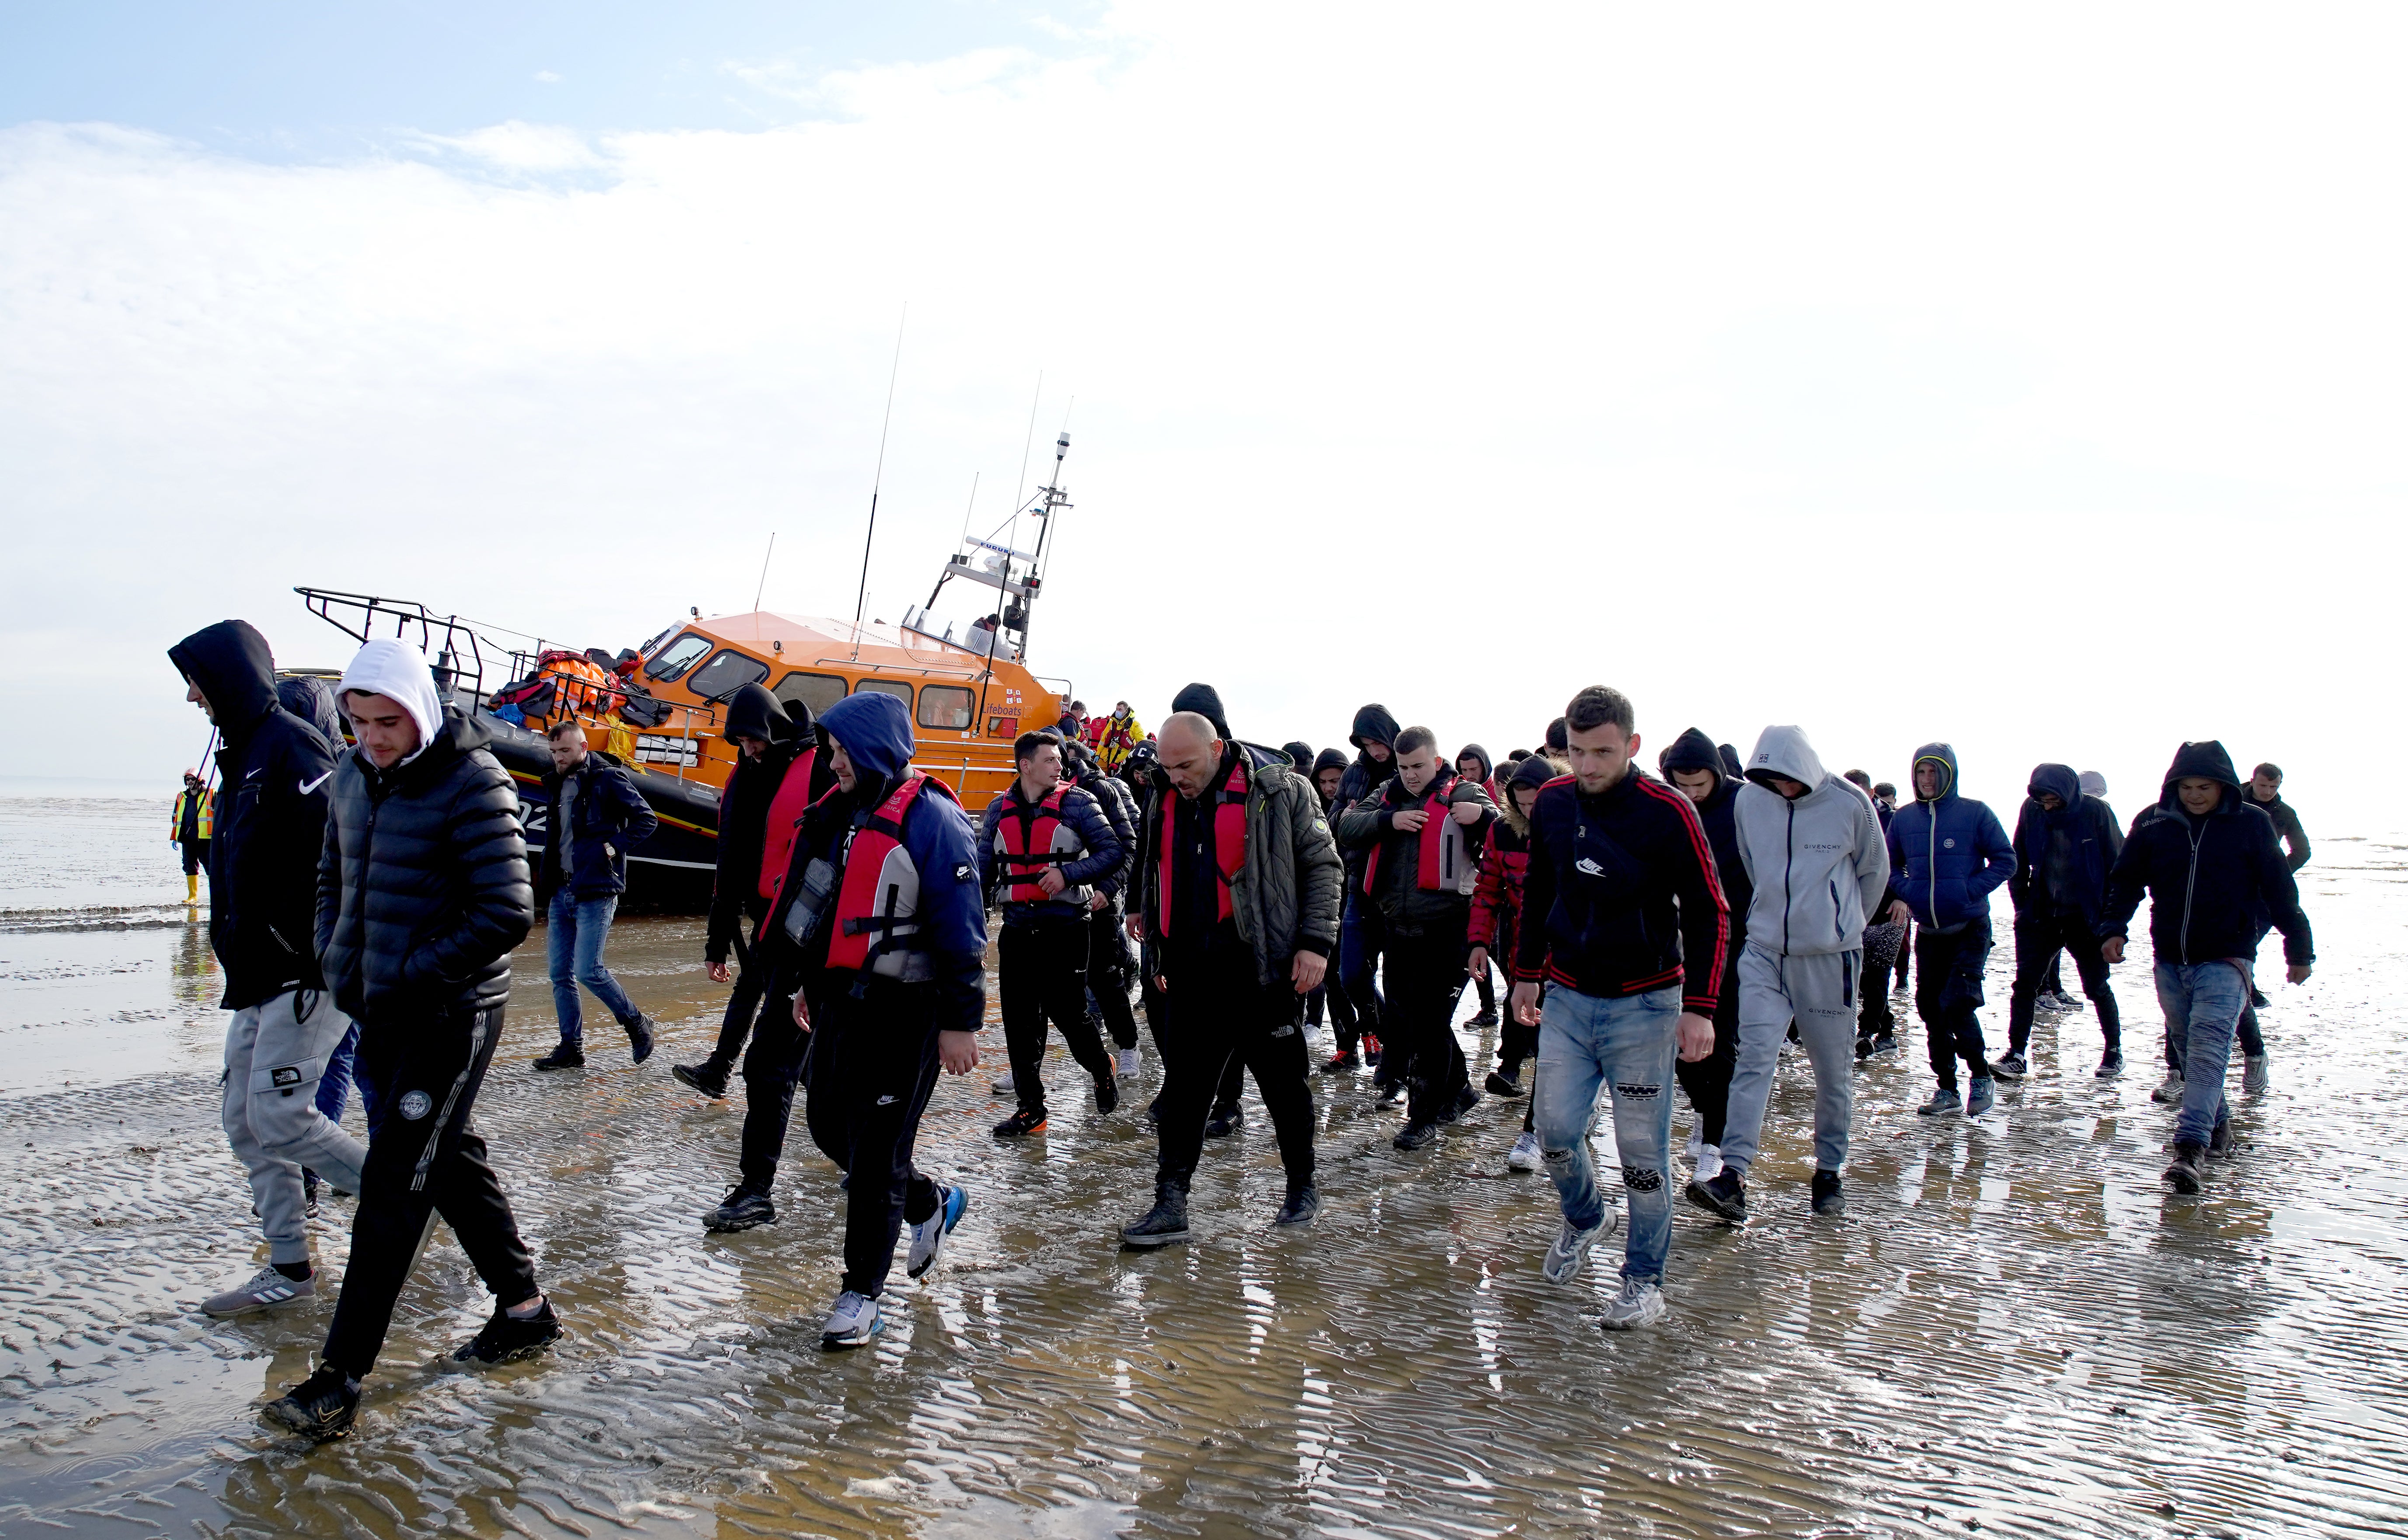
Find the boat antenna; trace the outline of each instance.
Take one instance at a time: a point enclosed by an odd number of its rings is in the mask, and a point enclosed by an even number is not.
[[[1034,426],[1041,395],[1043,373],[1041,369],[1038,377],[1036,389],[1032,396],[1031,411],[1027,429],[1024,437],[1024,455],[1015,493],[1013,517],[1017,517],[1022,508],[1025,486],[1025,478],[1030,449],[1033,444]]]
[[[756,597],[754,609],[756,640],[759,634],[759,625],[757,618],[762,596],[766,588],[766,578],[773,553],[776,533],[774,530],[769,533],[767,549],[765,553],[765,559],[760,581],[756,587]]]
[[[974,472],[973,483],[965,515],[965,521],[962,532],[962,542],[966,544],[968,538],[968,532],[974,514],[977,492],[982,472]]]
[[[866,609],[866,586],[871,546],[874,541],[875,517],[882,478],[882,461],[887,443],[896,382],[899,375],[899,360],[905,326],[908,323],[908,305],[906,301],[898,325],[897,337],[890,377],[890,388],[882,423],[882,433],[873,479],[873,487],[861,575],[857,596],[852,659],[857,662],[861,638],[861,621]]]

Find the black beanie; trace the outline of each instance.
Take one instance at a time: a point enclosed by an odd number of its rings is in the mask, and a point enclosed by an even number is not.
[[[1172,699],[1172,712],[1192,712],[1203,716],[1212,723],[1218,736],[1226,742],[1234,741],[1234,736],[1228,727],[1221,699],[1214,688],[1207,684],[1196,683],[1183,687]]]
[[[1300,741],[1292,741],[1283,745],[1283,750],[1287,756],[1293,768],[1300,773],[1308,772],[1314,757],[1312,747]]]

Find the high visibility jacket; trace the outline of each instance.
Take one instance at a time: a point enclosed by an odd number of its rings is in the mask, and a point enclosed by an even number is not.
[[[188,789],[178,792],[171,816],[170,842],[174,842],[182,841],[188,802],[197,795],[198,802],[195,839],[208,842],[213,838],[214,813],[214,794],[206,787],[196,794]]]
[[[1137,743],[1144,740],[1144,730],[1133,714],[1124,717],[1116,715],[1101,720],[1100,727],[1091,720],[1090,730],[1093,735],[1093,744],[1103,770],[1108,773],[1118,773]]]

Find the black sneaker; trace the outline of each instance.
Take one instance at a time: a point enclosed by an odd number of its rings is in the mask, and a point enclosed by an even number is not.
[[[2226,1158],[2233,1154],[2234,1143],[2230,1125],[2229,1121],[2219,1125],[2213,1130],[2210,1141],[2206,1147],[2207,1154],[2212,1157]]]
[[[1316,1186],[1309,1180],[1300,1185],[1290,1185],[1284,1202],[1273,1221],[1279,1226],[1300,1226],[1312,1222],[1320,1208],[1320,1196]]]
[[[1145,1115],[1148,1125],[1158,1126],[1160,1122],[1162,1097],[1159,1093],[1148,1105]]]
[[[1229,1137],[1245,1123],[1242,1106],[1236,1106],[1224,1110],[1215,1110],[1205,1127],[1205,1138],[1217,1139]]]
[[[1885,1032],[1878,1035],[1874,1041],[1874,1052],[1876,1056],[1895,1054],[1899,1051],[1896,1038],[1893,1033]]]
[[[1478,1106],[1482,1099],[1479,1092],[1467,1082],[1460,1089],[1445,1112],[1440,1114],[1439,1120],[1443,1123],[1454,1123]]]
[[[1469,1019],[1469,1026],[1475,1028],[1489,1028],[1498,1026],[1500,1018],[1497,1010],[1493,1007],[1484,1009]]]
[[[1684,1193],[1694,1204],[1731,1223],[1744,1223],[1748,1216],[1742,1179],[1736,1173],[1726,1169],[1705,1182],[1690,1181]]]
[[[1855,1058],[1860,1061],[1873,1057],[1876,1051],[1874,1038],[1870,1036],[1860,1036],[1855,1042]]]
[[[2206,1147],[2194,1143],[2184,1142],[2176,1144],[2174,1159],[2162,1174],[2164,1179],[2177,1193],[2195,1194],[2201,1190]]]
[[[993,1132],[997,1138],[1015,1139],[1044,1131],[1049,1125],[1046,1112],[1019,1109],[993,1128]]]
[[[585,1060],[580,1044],[564,1042],[554,1047],[552,1052],[532,1061],[537,1071],[552,1071],[584,1067]]]
[[[732,1189],[722,1204],[703,1216],[707,1231],[723,1233],[739,1231],[773,1222],[777,1213],[769,1196],[740,1186]]]
[[[2008,1054],[1993,1060],[1990,1066],[1992,1075],[1999,1079],[2016,1081],[2026,1078],[2029,1072],[2028,1062],[2023,1052],[2011,1050]]]
[[[2250,1004],[2255,1009],[2266,1009],[2270,1003],[2268,998],[2253,984],[2250,989]]]
[[[2108,1050],[2094,1073],[2097,1078],[2112,1078],[2121,1074],[2125,1067],[2123,1057],[2119,1051]]]
[[[1839,1173],[1817,1169],[1812,1178],[1811,1198],[1813,1212],[1819,1216],[1840,1216],[1846,1213],[1846,1203]]]
[[[320,1444],[339,1438],[351,1432],[360,1399],[359,1392],[340,1371],[322,1365],[308,1377],[280,1398],[260,1408],[262,1418]]]
[[[547,1298],[532,1317],[515,1318],[498,1305],[478,1335],[452,1352],[452,1361],[492,1366],[531,1358],[546,1350],[566,1334]]]
[[[640,1013],[635,1023],[625,1024],[625,1029],[630,1042],[633,1063],[639,1065],[645,1062],[653,1052],[656,1020]]]
[[[1119,1100],[1116,1076],[1112,1069],[1109,1067],[1094,1079],[1094,1092],[1098,1115],[1110,1115],[1116,1109]]]
[[[1156,1203],[1146,1215],[1121,1231],[1125,1245],[1139,1248],[1151,1248],[1188,1241],[1187,1190],[1175,1181],[1158,1182]]]
[[[318,1194],[320,1180],[314,1171],[303,1167],[304,1202],[306,1217],[314,1218],[319,1217],[319,1202]]]
[[[1322,1064],[1321,1069],[1323,1073],[1339,1073],[1350,1072],[1358,1067],[1361,1062],[1360,1055],[1354,1049],[1344,1049],[1335,1053]]]
[[[1517,1078],[1501,1070],[1490,1072],[1485,1078],[1484,1084],[1486,1091],[1502,1099],[1514,1100],[1521,1098],[1526,1090]]]
[[[674,1065],[671,1072],[674,1077],[709,1098],[715,1100],[725,1099],[728,1087],[728,1072],[714,1059],[707,1059],[695,1065]]]
[[[1408,1123],[1392,1140],[1393,1148],[1402,1151],[1417,1150],[1428,1144],[1437,1137],[1439,1125],[1431,1120]]]

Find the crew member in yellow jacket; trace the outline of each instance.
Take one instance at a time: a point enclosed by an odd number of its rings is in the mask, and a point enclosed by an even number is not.
[[[183,787],[177,797],[171,817],[170,842],[181,846],[188,903],[198,902],[199,873],[207,867],[209,842],[213,834],[213,795],[194,771],[188,770],[183,776]]]
[[[1146,737],[1126,701],[1119,701],[1110,717],[1092,719],[1087,727],[1091,742],[1106,773],[1117,775],[1135,745]]]

